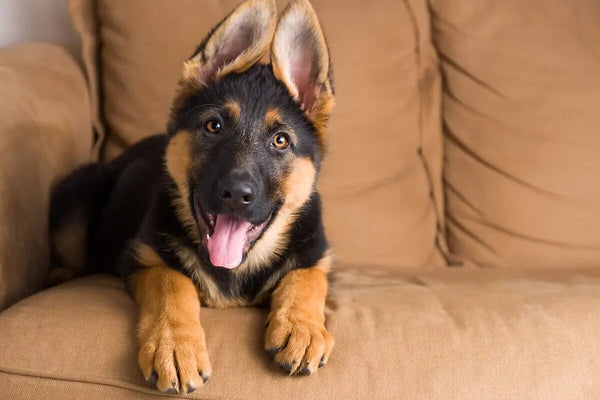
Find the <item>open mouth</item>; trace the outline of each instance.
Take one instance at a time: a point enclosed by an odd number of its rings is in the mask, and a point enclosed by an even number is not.
[[[221,267],[232,269],[240,265],[251,246],[260,236],[272,217],[272,212],[262,223],[256,225],[232,214],[211,214],[204,211],[199,204],[197,198],[194,202],[194,211],[203,242],[206,246],[211,264],[216,267]]]

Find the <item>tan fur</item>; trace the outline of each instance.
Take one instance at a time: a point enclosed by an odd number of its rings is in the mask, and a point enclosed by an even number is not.
[[[198,263],[198,259],[197,255],[186,247],[180,246],[176,246],[177,250],[177,254],[182,263],[184,268],[189,272],[192,279],[198,287],[198,295],[203,305],[216,308],[231,308],[251,305],[246,299],[234,296],[232,297],[225,296],[218,287],[212,276],[205,273]],[[233,293],[237,290],[234,280],[231,287]]]
[[[294,162],[287,177],[284,181],[282,190],[286,200],[274,220],[249,252],[244,263],[232,271],[232,276],[241,276],[268,265],[278,256],[283,253],[289,242],[289,230],[296,218],[300,208],[309,198],[313,190],[316,176],[316,170],[314,164],[307,158],[298,158]],[[199,240],[199,234],[189,201],[189,190],[187,184],[187,173],[190,163],[189,147],[190,133],[183,130],[175,135],[168,146],[166,155],[167,169],[177,185],[181,195],[176,197],[176,204],[177,214],[189,231],[194,233],[196,240]],[[200,295],[203,304],[212,307],[223,308],[251,305],[246,300],[239,298],[231,298],[223,295],[210,275],[204,273],[198,265],[197,256],[183,249],[178,252],[179,257],[184,261],[184,266],[192,275],[196,283],[201,286]],[[232,285],[235,293],[235,279]],[[174,248],[184,248],[175,244]],[[145,264],[151,264],[150,260]]]
[[[283,267],[278,270],[271,273],[259,292],[258,292],[253,300],[252,305],[260,305],[267,304],[270,299],[272,290],[278,284],[282,277],[286,275],[289,271],[293,270],[296,264],[294,259],[288,259]]]
[[[267,349],[280,348],[274,359],[280,363],[290,365],[292,373],[304,371],[314,372],[321,362],[326,362],[334,344],[333,336],[325,329],[324,306],[328,288],[327,276],[331,263],[331,256],[327,253],[313,268],[295,269],[293,258],[271,275],[253,302],[234,294],[241,289],[242,277],[269,264],[288,247],[290,230],[300,210],[314,191],[316,168],[309,158],[296,158],[279,189],[286,200],[274,220],[250,251],[244,263],[232,271],[231,296],[224,295],[212,276],[203,271],[196,252],[173,237],[164,237],[165,241],[175,252],[188,276],[166,265],[157,252],[148,245],[137,243],[134,248],[136,259],[142,268],[130,277],[131,288],[141,310],[138,332],[139,343],[138,362],[146,380],[157,374],[156,387],[162,391],[188,392],[202,385],[211,372],[204,332],[199,317],[201,304],[220,308],[253,305],[266,298],[274,287],[265,341]],[[275,29],[275,8],[273,0],[248,0],[236,9],[212,34],[201,51],[185,64],[178,94],[172,112],[178,111],[184,98],[202,89],[213,79],[218,79],[230,73],[242,73],[265,56]],[[166,169],[177,186],[173,202],[177,215],[190,237],[199,244],[201,240],[190,198],[188,174],[194,164],[202,162],[191,157],[192,132],[180,130],[172,136],[166,148],[165,161]],[[324,37],[313,10],[307,0],[294,1],[286,12],[290,15],[298,11],[312,31],[319,53],[317,59],[319,66],[315,102],[306,114],[315,126],[323,147],[327,121],[333,105],[333,92],[328,75],[329,61]],[[249,21],[254,22],[251,45],[228,64],[218,66],[210,77],[203,77],[202,72],[215,58],[230,34]],[[240,103],[231,99],[223,106],[237,124],[242,112]],[[272,108],[265,116],[265,128],[282,121],[279,111]],[[278,78],[284,81],[293,95],[293,83],[288,79],[290,74],[278,65],[274,67]]]
[[[316,170],[314,165],[309,158],[297,158],[294,162],[290,173],[284,183],[285,201],[283,208],[285,208],[292,212],[297,212],[300,207],[308,200],[313,191],[316,177]]]
[[[281,123],[282,119],[279,110],[275,108],[271,108],[266,112],[264,122],[264,126],[265,130],[267,130],[277,124]]]
[[[193,59],[184,62],[183,66],[182,77],[183,81],[191,83],[195,83],[200,85],[200,87],[204,84],[200,80],[200,67],[203,65],[197,60]]]
[[[67,267],[76,270],[80,270],[84,268],[86,260],[86,245],[87,235],[85,222],[78,211],[73,217],[70,223],[68,223],[51,234],[54,246],[61,260],[64,264],[63,267]]]
[[[298,139],[297,135],[293,129],[285,123],[279,109],[275,108],[270,108],[265,114],[263,125],[263,129],[267,132],[278,125],[282,125],[282,131],[286,133],[289,137],[291,143],[297,143]]]
[[[165,160],[166,164],[166,169],[177,185],[178,191],[174,197],[174,205],[177,215],[184,226],[186,230],[195,241],[199,242],[200,236],[189,200],[189,190],[187,178],[188,171],[190,170],[192,162],[191,157],[191,133],[187,131],[179,131],[170,140],[166,150]]]
[[[283,253],[289,242],[289,234],[290,228],[297,216],[297,214],[301,207],[310,197],[313,191],[316,177],[316,170],[314,164],[307,158],[296,158],[288,176],[285,180],[283,189],[285,200],[274,220],[258,241],[254,245],[248,254],[245,262],[237,268],[233,270],[234,274],[243,274],[269,264],[278,256]]]
[[[50,234],[53,247],[56,251],[62,265],[52,265],[45,279],[45,285],[52,286],[63,283],[74,278],[84,269],[86,261],[86,243],[87,237],[86,226],[80,211],[77,211],[69,222]]]
[[[138,260],[150,261],[151,264],[132,275],[130,282],[134,296],[140,305],[141,315],[138,330],[140,349],[138,355],[138,363],[146,379],[150,378],[153,372],[158,376],[156,387],[162,391],[172,390],[186,392],[203,385],[203,379],[212,373],[205,342],[205,335],[199,320],[200,305],[195,286],[190,279],[159,261],[160,257],[147,246],[142,246],[137,249]]]
[[[152,247],[146,244],[141,243],[137,243],[133,246],[135,257],[139,264],[147,268],[152,267],[160,267],[164,265],[164,262]]]
[[[319,365],[326,363],[334,345],[333,335],[326,330],[324,309],[328,286],[326,271],[330,270],[331,256],[327,255],[312,268],[292,270],[282,279],[272,295],[271,302],[271,310],[268,317],[268,325],[265,337],[265,348],[269,351],[277,350],[275,357],[275,361],[290,368],[290,374],[298,373],[309,374],[315,371]]]
[[[234,123],[238,123],[241,117],[241,107],[239,102],[235,100],[229,100],[225,105],[226,110],[227,109],[228,113],[234,122]]]
[[[298,90],[293,81],[287,53],[290,47],[290,41],[294,40],[297,32],[310,32],[314,45],[316,59],[318,66],[315,81],[315,101],[310,110],[305,110],[306,115],[314,124],[320,139],[320,144],[323,150],[326,146],[327,123],[334,104],[333,88],[330,77],[329,52],[324,35],[315,12],[308,0],[293,0],[283,12],[277,24],[271,50],[271,57],[274,75],[285,84],[289,92],[296,100],[300,100]]]
[[[289,230],[296,218],[300,208],[309,198],[313,190],[316,176],[316,170],[313,163],[307,158],[298,158],[294,163],[282,189],[286,199],[275,219],[249,252],[244,263],[231,271],[233,279],[231,283],[231,290],[233,294],[239,289],[237,277],[241,278],[245,275],[270,264],[278,255],[282,254],[289,243]],[[218,287],[212,276],[205,273],[199,265],[197,255],[178,243],[171,243],[173,248],[178,249],[177,253],[185,268],[199,288],[198,292],[203,305],[218,308],[226,308],[252,305],[260,303],[285,272],[293,268],[291,263],[276,274],[266,283],[261,292],[252,302],[248,302],[246,299],[234,296],[230,297],[224,295]]]
[[[322,149],[326,149],[327,140],[328,122],[335,103],[334,95],[330,92],[324,91],[318,96],[309,113],[310,118],[314,126],[319,139],[319,142]]]
[[[232,296],[227,296],[222,293],[211,275],[204,272],[203,268],[199,265],[199,261],[196,253],[188,248],[173,242],[172,247],[176,249],[177,255],[182,262],[183,267],[189,274],[192,280],[197,286],[198,294],[202,305],[215,308],[232,308],[249,306],[263,304],[273,288],[285,273],[293,268],[291,262],[282,268],[272,273],[255,298],[249,301],[242,296],[236,295],[242,290],[241,283],[248,269],[244,272],[239,273],[240,267],[232,270],[232,280],[230,281],[229,288]]]
[[[248,0],[235,9],[228,17],[212,34],[202,51],[190,60],[185,62],[183,76],[186,81],[197,81],[203,84],[200,72],[217,54],[230,29],[234,29],[235,24],[242,24],[252,21],[256,23],[253,34],[253,39],[248,48],[241,53],[238,57],[228,64],[220,67],[216,72],[214,79],[218,79],[230,73],[240,73],[245,71],[261,59],[268,49],[274,33],[276,10],[273,0]]]

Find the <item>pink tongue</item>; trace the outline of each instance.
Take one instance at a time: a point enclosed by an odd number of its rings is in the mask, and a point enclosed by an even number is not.
[[[231,269],[239,266],[242,260],[244,247],[246,243],[246,233],[252,225],[250,223],[232,215],[226,215],[217,215],[213,234],[207,241],[207,246],[211,263],[215,266],[223,267]]]

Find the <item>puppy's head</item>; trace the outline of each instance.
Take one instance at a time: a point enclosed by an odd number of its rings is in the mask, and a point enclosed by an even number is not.
[[[179,216],[199,245],[199,252],[206,262],[218,267],[235,268],[249,258],[258,263],[276,254],[293,218],[314,191],[315,181],[325,148],[327,121],[334,103],[329,54],[323,34],[313,9],[307,0],[293,1],[284,11],[277,22],[274,3],[270,0],[249,0],[239,6],[214,29],[185,64],[178,94],[174,102],[168,128],[170,139],[166,156],[167,169],[177,186],[177,207]],[[258,62],[270,52],[271,64],[263,65]]]

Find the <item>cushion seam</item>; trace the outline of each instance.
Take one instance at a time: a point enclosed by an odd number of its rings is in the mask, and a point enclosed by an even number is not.
[[[48,374],[44,374],[37,371],[33,371],[19,368],[8,368],[0,365],[0,374],[2,373],[10,375],[51,380],[55,380],[93,385],[108,386],[130,391],[136,392],[157,397],[163,397],[166,395],[156,390],[142,387],[138,385],[126,382],[112,380],[92,379],[87,379],[87,380],[69,377],[65,377]],[[204,399],[225,400],[230,398],[212,396],[214,397],[201,397]],[[179,395],[176,397],[171,397],[169,398],[192,399],[199,399],[196,397],[183,396]]]
[[[90,123],[93,127],[92,148],[90,152],[93,161],[99,161],[103,145],[106,139],[107,135],[104,117],[102,111],[102,84],[100,54],[101,47],[100,24],[97,7],[97,0],[91,0],[89,5],[93,22],[88,21],[84,15],[85,11],[81,9],[83,4],[77,5],[75,1],[69,1],[69,12],[71,21],[76,32],[81,42],[80,54],[85,78],[90,114]],[[91,63],[87,55],[92,50],[94,54],[94,59]]]
[[[422,165],[429,189],[429,199],[433,206],[436,219],[436,231],[434,239],[433,250],[437,249],[443,258],[447,266],[453,266],[462,265],[462,262],[455,255],[451,254],[447,246],[445,230],[443,221],[444,213],[438,210],[438,202],[435,196],[434,187],[430,169],[426,159],[423,153],[423,137],[424,135],[423,122],[424,115],[423,110],[423,96],[421,84],[422,76],[422,62],[421,64],[422,51],[421,34],[413,8],[410,4],[409,0],[403,0],[408,15],[413,29],[415,44],[414,48],[415,64],[417,71],[417,90],[419,98],[418,119],[419,141],[419,146],[417,152],[418,157]],[[443,201],[439,203],[443,206]]]

